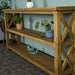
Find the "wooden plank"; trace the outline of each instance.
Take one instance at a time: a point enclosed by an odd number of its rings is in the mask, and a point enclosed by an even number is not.
[[[75,6],[68,6],[64,7],[57,7],[57,10],[60,11],[69,11],[67,12],[71,11],[74,11],[75,10]]]
[[[4,9],[1,11],[8,12],[14,12],[12,11],[17,12],[26,12],[28,11],[31,12],[29,11],[36,12],[34,11],[38,12],[42,12],[46,11],[44,12],[48,11],[46,12],[51,11],[74,11],[75,10],[75,6],[71,6],[69,7],[46,7],[34,8],[28,8],[16,9]]]
[[[67,28],[66,26],[63,32],[62,39],[62,43],[63,43],[68,32]]]
[[[33,64],[40,68],[51,75],[55,75],[54,72],[54,66],[53,68],[54,64],[54,60],[52,56],[51,58],[50,56],[45,54],[41,52],[38,52],[38,55],[33,55],[29,54],[29,53],[26,46],[23,44],[11,44],[9,45],[9,49],[10,49],[25,59],[29,61]]]
[[[31,39],[44,44],[54,47],[54,44],[53,39],[51,39],[43,37],[43,38],[40,36],[38,36],[38,32],[39,34],[40,32],[28,29],[16,30],[16,28],[11,28],[13,29],[7,29],[7,31],[21,36]]]
[[[62,42],[63,42],[68,32],[67,27],[65,27],[62,38]],[[69,28],[71,24],[72,24],[73,20],[73,18],[74,14],[72,13],[70,18],[67,24],[68,26]]]
[[[20,45],[21,41],[21,36],[18,36],[18,42]]]
[[[72,70],[68,68],[66,71],[65,69],[65,73],[64,71],[62,75],[68,75],[72,74],[73,71]]]
[[[56,7],[41,7],[39,8],[23,8],[19,9],[21,8],[17,9],[3,9],[2,11],[7,12],[11,12],[15,11],[13,12],[18,11],[16,12],[23,11],[21,12],[25,11],[23,12],[31,11],[35,11],[33,12],[37,11],[41,11],[39,12],[44,11],[42,12],[46,11],[44,12],[51,10],[52,11],[56,10]]]
[[[74,12],[74,18],[72,26],[72,31],[74,38],[74,44],[73,42],[74,46],[72,56],[72,60],[74,67],[74,73],[75,71],[75,10]]]
[[[68,63],[71,69],[73,69],[73,65],[71,61],[69,59],[66,53],[63,48],[62,46],[62,51],[63,55]]]
[[[9,33],[7,32],[8,22],[8,17],[6,13],[4,13],[5,21],[5,27],[6,39],[7,49],[8,51],[9,39]]]
[[[16,24],[14,20],[15,16],[15,14],[12,18],[8,13],[8,16],[11,20],[8,28],[10,28],[11,24],[13,23],[15,26]]]
[[[69,40],[68,40],[64,42],[63,41],[62,46],[69,46],[73,44],[73,41]]]
[[[73,22],[74,16],[74,12],[72,12],[68,22],[68,26],[70,27]]]
[[[54,42],[55,46],[54,51],[54,57],[55,55],[54,61],[55,75],[62,75],[61,64],[61,17],[60,12],[56,12],[54,15]]]
[[[65,29],[63,33],[62,39],[62,43],[63,42],[68,32],[69,32],[69,34],[72,40],[73,40],[73,35],[69,27],[70,27],[70,25],[73,20],[73,14],[72,14],[70,19],[68,23],[66,21],[63,15],[61,13],[62,19],[62,21],[65,27]],[[68,24],[69,24],[69,25],[68,26]]]
[[[46,12],[37,12],[39,13],[35,12],[4,12],[7,13],[16,13],[19,14],[17,13],[22,14],[20,13],[25,14],[54,14],[55,11],[50,11]],[[69,14],[74,12],[72,11],[64,11],[61,13],[65,14]]]
[[[62,14],[70,14],[74,12],[75,11],[70,10],[72,11],[63,11]]]
[[[62,66],[62,70],[63,72],[67,64],[67,60],[65,59]],[[73,45],[72,45],[68,53],[67,54],[68,58],[69,58],[73,50]]]

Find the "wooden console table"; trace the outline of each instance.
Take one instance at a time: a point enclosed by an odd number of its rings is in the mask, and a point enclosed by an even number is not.
[[[75,57],[74,59],[75,55],[75,7],[48,7],[44,8],[32,8],[16,9],[7,9],[3,10],[5,15],[6,32],[7,48],[8,49],[9,49],[13,51],[24,58],[32,63],[38,67],[46,72],[51,75],[67,75],[72,73],[72,75],[75,71]],[[54,39],[42,38],[41,37],[36,35],[36,32],[38,33],[40,32],[32,30],[28,29],[25,29],[25,28],[21,30],[16,30],[16,28],[11,28],[12,22],[15,26],[14,17],[16,16],[11,17],[10,15],[11,13],[18,14],[45,14],[53,14],[54,20]],[[52,58],[52,57],[45,54],[41,52],[37,53],[39,54],[35,56],[29,54],[25,45],[21,43],[21,36],[31,39],[44,44],[54,47],[54,58]],[[66,21],[63,15],[64,14],[71,14],[70,18],[68,22],[68,24]],[[64,49],[62,48],[65,46],[70,46],[70,48],[67,54],[66,53]],[[61,31],[62,27],[61,26],[61,22],[62,22],[65,28],[63,34],[64,35],[61,35]],[[62,63],[61,57],[62,53],[65,58],[65,59]],[[69,33],[70,39],[67,39],[65,40],[67,33]],[[9,33],[11,34],[12,38],[13,39],[9,40]],[[69,58],[72,53],[72,62]],[[18,43],[16,44],[11,42],[14,40]],[[12,19],[11,20],[10,23],[8,22],[8,18]],[[18,35],[18,39],[15,38],[15,35]],[[70,30],[70,27],[72,23],[72,30]],[[69,67],[66,66],[68,65]]]

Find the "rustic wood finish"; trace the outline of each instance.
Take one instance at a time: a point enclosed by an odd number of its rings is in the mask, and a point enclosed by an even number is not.
[[[62,66],[62,70],[63,72],[67,64],[67,59],[65,59],[63,64]],[[73,50],[73,45],[72,45],[68,53],[67,54],[68,57],[66,58],[69,58]]]
[[[72,61],[74,65],[74,72],[75,72],[75,11],[74,11],[74,20],[73,20],[72,31],[74,36],[74,47],[73,47]],[[75,73],[74,74],[75,74]]]
[[[55,46],[54,51],[55,49],[54,53],[55,57],[54,61],[55,69],[55,75],[61,75],[62,74],[61,63],[61,19],[60,12],[55,12],[54,17],[54,42]],[[59,58],[59,56],[60,56],[60,57]],[[60,69],[60,70],[59,71],[59,69]]]
[[[37,53],[39,54],[35,56],[29,54],[28,49],[27,51],[27,46],[26,46],[23,44],[11,44],[10,46],[9,44],[9,49],[10,49],[16,53],[24,58],[32,63],[38,67],[42,69],[48,73],[52,75],[54,75],[54,66],[53,68],[54,64],[54,60],[53,57],[52,57],[41,52]],[[44,58],[43,59],[43,57],[44,57]],[[44,62],[45,62],[45,63],[44,64]]]
[[[7,29],[7,31],[21,36],[34,40],[38,42],[43,43],[50,46],[54,47],[54,40],[53,39],[49,39],[44,37],[43,38],[40,36],[38,36],[38,33],[40,32],[28,29],[16,30],[16,28],[10,28],[12,29]]]
[[[75,70],[75,57],[74,59],[75,55],[75,7],[48,7],[44,8],[31,8],[15,9],[7,9],[3,10],[5,14],[6,35],[7,45],[7,49],[10,49],[16,53],[29,61],[49,74],[52,75],[69,75],[70,73],[74,74]],[[38,35],[40,32],[24,28],[21,30],[16,30],[16,28],[11,28],[12,22],[15,26],[15,22],[14,20],[15,14],[12,18],[10,15],[12,13],[16,13],[21,14],[19,13],[26,14],[53,14],[54,20],[54,38],[52,39],[47,38],[43,37],[42,37]],[[48,55],[45,54],[41,52],[37,53],[39,54],[35,56],[29,54],[27,50],[25,45],[23,44],[21,44],[21,36],[31,39],[44,44],[54,47],[54,59]],[[64,14],[71,14],[70,18],[68,22],[68,24],[66,21],[63,15]],[[70,46],[70,48],[68,52],[69,53],[66,53],[63,47],[65,46]],[[61,22],[62,22],[65,28],[63,33],[61,36]],[[63,54],[63,55],[65,59],[62,63],[61,55]],[[11,34],[12,38],[13,39],[9,40],[9,33]],[[69,33],[70,38],[66,38],[67,33]],[[69,58],[72,53],[72,60],[73,61],[69,60]],[[8,18],[12,19],[11,20],[10,23],[8,23]],[[13,43],[13,40],[17,41],[16,42],[16,44]],[[70,28],[70,27],[72,24],[72,32]],[[15,38],[16,35],[18,35],[18,39]],[[45,34],[44,32],[43,34]]]

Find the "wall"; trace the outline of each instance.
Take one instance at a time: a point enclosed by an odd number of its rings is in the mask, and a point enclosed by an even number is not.
[[[63,6],[75,6],[75,0],[32,0],[34,3],[34,7],[50,7]],[[14,2],[15,1],[16,3],[16,8],[26,8],[26,0],[16,0],[12,0],[12,5]],[[13,5],[12,6],[13,8]]]
[[[4,37],[3,33],[4,34],[1,30],[0,28],[0,40],[3,40],[3,35]],[[2,16],[1,14],[0,17],[0,21],[2,17]],[[1,0],[0,1],[0,6],[1,4]]]
[[[34,4],[34,7],[50,7],[63,6],[74,6],[75,4],[74,5],[75,1],[73,0],[33,0]],[[41,22],[41,20],[47,19],[49,22],[53,20],[53,16],[51,15],[22,15],[24,19],[24,28],[27,28],[35,30],[34,26],[37,21]],[[53,56],[54,56],[54,48],[40,43],[29,39],[25,38],[22,37],[22,42],[27,44],[31,44],[29,45],[33,46],[38,49],[44,52]],[[26,8],[26,2],[28,1],[24,0],[15,0],[15,4],[13,0],[11,1],[12,5],[12,8]],[[40,31],[45,32],[45,29],[40,26],[41,27],[38,29],[36,30]],[[67,19],[68,22],[69,14],[67,17],[65,14],[65,18]],[[68,51],[69,47],[64,48],[66,49],[66,53]],[[62,24],[62,32],[64,28],[64,27]],[[53,26],[52,24],[52,28],[53,30]],[[61,58],[64,59],[64,57]]]

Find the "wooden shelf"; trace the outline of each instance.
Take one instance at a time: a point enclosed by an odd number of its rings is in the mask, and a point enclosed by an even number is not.
[[[29,61],[33,64],[40,68],[46,72],[52,75],[54,75],[54,61],[53,57],[52,57],[41,52],[38,52],[38,55],[33,55],[29,54],[28,50],[27,49],[26,45],[22,44],[11,44],[7,47],[16,53],[24,58]]]
[[[10,28],[12,29],[7,29],[7,31],[21,36],[31,39],[44,44],[54,47],[54,38],[50,39],[50,38],[41,37],[40,35],[37,35],[41,32],[37,31],[36,31],[28,29],[17,30],[16,28]],[[44,34],[44,33],[43,32],[43,34]]]
[[[16,28],[10,28],[12,29],[7,29],[7,31],[21,36],[34,40],[41,43],[45,44],[49,46],[54,47],[54,38],[49,38],[41,37],[41,35],[37,35],[41,33],[38,31],[27,29],[26,28],[21,30],[16,30]],[[70,39],[68,38],[64,40],[66,41],[62,43],[63,46],[67,46],[72,45],[73,41]],[[46,34],[42,32],[44,35]]]
[[[31,14],[54,14],[55,11],[63,11],[62,14],[65,10],[65,12],[69,13],[71,10],[72,13],[75,9],[75,6],[69,6],[71,7],[67,6],[69,7],[46,7],[42,8],[44,7],[36,8],[27,8],[15,9],[4,9],[2,10],[6,13],[18,13]],[[68,11],[69,11],[69,12],[68,12]]]

